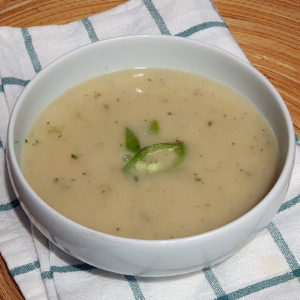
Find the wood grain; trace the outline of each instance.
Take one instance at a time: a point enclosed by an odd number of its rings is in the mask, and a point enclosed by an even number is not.
[[[300,134],[300,96],[299,98],[300,87],[300,1],[279,0],[263,0],[265,1],[247,0],[232,1],[230,0],[214,0],[218,8],[239,44],[255,67],[263,73],[273,84],[277,89],[285,101],[292,116],[295,129],[298,135]]]
[[[231,30],[234,36],[254,66],[264,74],[273,84],[283,97],[292,116],[296,132],[300,135],[300,18],[300,1],[290,0],[241,0],[237,1],[227,0],[214,0],[215,4]],[[125,0],[9,0],[0,0],[0,26],[28,27],[36,25],[63,24],[104,11],[126,2]],[[11,300],[24,299],[19,289],[8,271],[4,260],[0,255],[0,299]]]
[[[0,300],[15,300],[24,299],[18,286],[10,274],[8,270],[5,262],[1,254],[0,256]]]

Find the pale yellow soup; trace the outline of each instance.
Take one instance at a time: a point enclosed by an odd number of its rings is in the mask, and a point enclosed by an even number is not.
[[[196,235],[219,227],[240,217],[256,205],[271,188],[276,178],[278,159],[278,149],[276,140],[267,122],[254,106],[240,94],[228,87],[201,76],[174,70],[146,68],[116,72],[87,81],[67,91],[42,112],[25,141],[23,157],[23,168],[26,179],[41,198],[61,214],[83,225],[105,233],[126,237],[142,239],[167,239]],[[162,151],[151,163],[154,170],[146,168],[142,158],[134,164],[134,174],[124,171],[124,167],[135,154],[126,148],[125,129],[130,129],[138,139],[141,148],[160,143],[174,143],[185,146],[180,163],[171,165],[178,155],[170,150]],[[157,167],[169,153],[170,168],[164,171]]]

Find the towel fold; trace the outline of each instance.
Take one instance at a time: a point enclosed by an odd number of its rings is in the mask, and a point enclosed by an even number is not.
[[[247,58],[234,40],[226,25],[210,0],[132,0],[109,11],[65,25],[56,25],[26,28],[0,27],[0,149],[1,172],[0,177],[0,251],[7,263],[9,269],[26,299],[179,299],[300,299],[300,237],[300,221],[297,216],[300,212],[300,187],[298,183],[300,178],[300,147],[297,147],[296,160],[290,188],[285,201],[273,221],[249,243],[231,258],[215,266],[190,274],[166,278],[139,278],[132,276],[114,274],[94,267],[80,261],[63,252],[43,237],[28,220],[12,190],[5,166],[5,154],[6,132],[10,112],[19,95],[30,80],[42,69],[58,57],[83,45],[112,37],[137,34],[166,34],[195,39],[224,49],[246,60]]]

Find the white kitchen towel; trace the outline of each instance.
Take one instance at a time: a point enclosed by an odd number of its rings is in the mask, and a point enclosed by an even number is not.
[[[7,263],[9,269],[26,299],[173,299],[260,299],[300,299],[300,220],[298,216],[300,212],[300,147],[297,147],[296,162],[289,191],[286,199],[272,223],[253,240],[232,257],[224,262],[191,274],[166,278],[140,278],[132,276],[113,274],[86,264],[64,253],[42,236],[28,220],[13,192],[8,178],[5,163],[5,155],[6,132],[10,112],[19,95],[30,80],[42,69],[58,57],[78,47],[101,40],[118,36],[137,34],[164,34],[190,38],[223,48],[244,59],[246,58],[210,0],[132,0],[109,11],[65,25],[56,25],[26,28],[0,27],[0,161],[1,165],[0,182],[0,251]]]

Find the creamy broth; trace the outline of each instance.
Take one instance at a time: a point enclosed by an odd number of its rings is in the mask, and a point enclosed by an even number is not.
[[[61,214],[81,224],[102,232],[125,237],[144,239],[166,239],[196,235],[219,227],[243,215],[257,204],[270,189],[275,180],[278,161],[277,143],[267,122],[252,104],[232,89],[204,77],[175,70],[149,68],[116,72],[87,81],[66,92],[43,111],[31,130],[26,140],[23,155],[23,170],[27,180],[40,197]],[[161,156],[170,153],[171,168],[163,172],[144,172],[137,168],[133,174],[126,174],[124,167],[134,154],[126,148],[125,133],[128,127],[138,139],[141,148],[158,143],[171,143],[184,146],[184,153],[176,166],[171,164],[177,155],[174,151],[161,152]],[[157,162],[165,158],[157,156],[153,161],[156,168]]]

